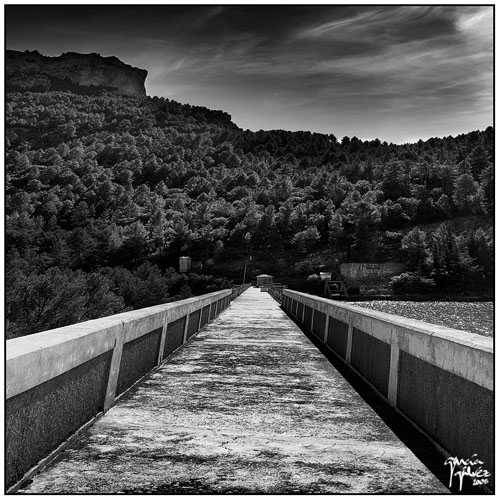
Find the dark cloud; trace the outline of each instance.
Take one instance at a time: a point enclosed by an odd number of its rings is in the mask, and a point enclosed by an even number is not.
[[[98,52],[104,55],[115,55],[130,64],[149,70],[147,86],[149,95],[162,95],[182,101],[227,110],[241,127],[254,129],[265,128],[306,129],[343,135],[376,136],[396,142],[438,135],[448,135],[488,126],[492,123],[493,7],[467,6],[257,6],[173,6],[165,5],[143,6],[66,6],[5,6],[7,47],[20,50],[37,48],[42,53],[56,55],[66,51]]]

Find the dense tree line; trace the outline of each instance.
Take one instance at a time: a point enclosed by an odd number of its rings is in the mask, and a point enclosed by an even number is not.
[[[402,238],[402,247],[409,272],[404,273],[392,279],[391,284],[395,292],[424,293],[439,289],[461,292],[480,292],[491,286],[494,269],[493,257],[494,253],[492,232],[480,229],[463,232],[457,236],[450,229],[449,224],[443,223],[434,231],[424,232],[417,226]]]
[[[341,261],[376,261],[386,257],[388,247],[408,261],[411,273],[442,288],[458,283],[445,262],[460,262],[453,272],[486,279],[492,259],[492,234],[475,230],[458,236],[442,230],[424,236],[408,230],[418,225],[447,221],[461,215],[489,216],[493,209],[493,129],[403,145],[305,132],[267,131],[254,132],[238,130],[226,113],[177,103],[163,98],[136,98],[103,90],[90,96],[65,91],[8,93],[6,103],[6,227],[7,315],[11,337],[78,321],[227,287],[232,273],[223,271],[229,263],[262,252],[279,256],[294,265],[310,253],[326,248]],[[181,275],[174,270],[179,255],[191,255],[195,274]],[[421,238],[425,256],[415,257],[413,240]],[[451,261],[443,257],[439,245],[450,248]]]

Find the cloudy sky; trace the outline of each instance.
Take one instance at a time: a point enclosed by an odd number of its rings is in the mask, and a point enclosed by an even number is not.
[[[196,104],[229,112],[239,127],[253,129],[307,130],[361,138],[375,138],[400,143],[467,132],[493,125],[493,8],[481,6],[274,6],[258,5],[236,6],[174,6],[162,5],[140,6],[127,5],[41,6],[17,5],[5,7],[6,47],[15,50],[36,49],[46,55],[59,55],[66,51],[91,52],[117,56],[126,63],[149,70],[146,86],[148,94],[168,97],[184,103]]]

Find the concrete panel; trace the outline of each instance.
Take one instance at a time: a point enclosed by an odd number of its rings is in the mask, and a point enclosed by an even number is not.
[[[7,341],[6,358],[6,418],[9,422],[10,451],[19,446],[18,460],[7,462],[7,477],[14,482],[40,459],[44,458],[73,432],[87,422],[106,406],[105,411],[112,405],[115,393],[119,394],[156,366],[159,360],[159,352],[164,326],[168,326],[169,335],[164,335],[163,354],[167,355],[182,344],[182,324],[189,313],[196,311],[192,326],[197,330],[201,310],[217,300],[228,300],[232,290],[223,290],[173,303],[160,305],[89,321]],[[75,412],[78,418],[72,416],[73,402],[64,396],[60,396],[67,384],[72,388],[67,392],[77,394],[76,402],[81,405]],[[107,361],[105,365],[106,376],[94,377],[93,365],[104,357]],[[37,403],[36,396],[45,390],[45,384],[52,388],[46,395],[48,402]],[[109,373],[112,356],[116,359],[117,381]],[[87,378],[94,379],[89,390],[93,393],[88,395],[86,387],[79,388],[79,384],[84,385]],[[48,434],[37,445],[33,436],[35,432]],[[40,428],[25,422],[29,418],[42,422]],[[74,373],[79,373],[83,370],[84,381],[74,381]],[[45,406],[53,413],[49,418],[43,415]],[[31,442],[27,445],[21,440],[23,432]],[[109,392],[107,404],[105,400],[106,386]],[[59,423],[59,414],[64,422]],[[100,403],[97,407],[93,398]],[[17,428],[15,421],[21,422]],[[50,391],[55,391],[51,398]],[[121,358],[122,345],[124,352]]]
[[[5,456],[6,460],[6,485],[10,486],[22,478],[23,474],[45,457],[68,437],[103,409],[104,399],[107,384],[109,367],[111,360],[111,350],[61,375],[7,400],[5,410],[6,418],[5,422],[6,444]]]
[[[214,303],[211,305],[210,312],[210,316],[209,314],[210,320],[211,320],[215,318],[216,316],[216,303]]]
[[[285,289],[283,293],[304,304],[326,313],[331,317],[346,323],[352,322],[354,327],[388,344],[396,343],[400,349],[421,359],[483,387],[492,390],[494,365],[493,352],[493,338],[472,333],[448,328],[391,314],[374,311],[354,305],[346,304]]]
[[[195,297],[181,301],[169,304],[156,306],[126,313],[127,316],[122,319],[125,327],[125,335],[124,342],[128,342],[160,327],[166,322],[171,322],[184,316],[213,302],[217,299],[230,295],[229,289],[228,291],[216,292],[199,297]]]
[[[160,328],[127,343],[123,345],[123,349],[117,388],[116,394],[119,395],[135,383],[140,378],[157,365],[157,361],[162,329]]]
[[[6,399],[12,397],[64,373],[114,348],[117,335],[122,331],[122,324],[104,318],[97,328],[95,323],[87,322],[62,328],[18,338],[7,341],[6,366]]]
[[[304,304],[300,302],[298,302],[297,306],[297,310],[296,317],[301,321],[302,321],[304,308]]]
[[[209,319],[210,306],[208,305],[202,309],[202,311],[200,327],[202,327],[208,323]]]
[[[321,340],[323,340],[324,336],[325,327],[326,321],[326,316],[324,313],[317,311],[314,312],[313,325],[312,332]]]
[[[494,471],[493,458],[493,374],[494,370],[493,339],[479,335],[363,308],[284,289],[284,296],[291,300],[328,314],[328,332],[326,343],[336,352],[341,352],[345,359],[396,407],[420,428],[454,456],[465,459],[476,453],[489,471]]]
[[[202,308],[219,298],[230,296],[231,290],[225,290],[172,303],[155,306],[76,324],[7,341],[6,364],[6,396],[10,398],[68,371],[113,348],[119,331],[122,336],[123,344],[185,316],[192,311]]]
[[[167,325],[167,333],[164,347],[163,358],[165,358],[169,355],[176,349],[182,345],[183,341],[183,336],[186,318],[187,317],[183,317]]]
[[[290,308],[292,315],[296,317],[297,315],[298,301],[296,300],[292,300],[291,303],[291,308]]]
[[[485,462],[484,468],[493,471],[494,443],[493,427],[494,403],[493,392],[423,361],[401,350],[399,361],[399,372],[397,405],[400,410],[454,456],[465,459],[477,453],[479,459]]]
[[[347,324],[330,317],[329,322],[328,334],[326,344],[345,360],[346,357],[347,344],[348,332],[348,326]]]
[[[353,328],[353,335],[351,357],[351,365],[372,384],[387,398],[390,364],[390,345],[383,342],[355,328]]]
[[[202,310],[197,310],[190,315],[189,320],[187,334],[187,338],[189,338],[193,335],[198,331],[198,325],[200,317],[201,311]]]
[[[311,327],[312,315],[312,308],[307,306],[305,307],[304,318],[304,326],[308,329],[312,328]]]

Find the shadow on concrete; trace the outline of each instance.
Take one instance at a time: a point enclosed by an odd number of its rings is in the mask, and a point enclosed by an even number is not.
[[[281,307],[282,311],[299,327],[304,334],[325,356],[330,362],[364,400],[380,417],[394,433],[437,478],[452,494],[491,494],[492,492],[477,486],[473,486],[471,480],[465,476],[462,491],[458,487],[458,478],[454,478],[453,485],[449,489],[450,473],[450,467],[443,463],[448,456],[442,454],[429,437],[418,430],[402,416],[395,411],[361,376],[356,373],[338,356],[331,351],[289,313]]]

